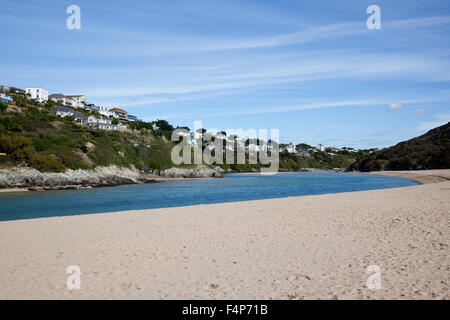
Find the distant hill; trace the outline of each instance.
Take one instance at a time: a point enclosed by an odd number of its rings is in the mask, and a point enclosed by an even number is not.
[[[372,171],[381,170],[402,170],[425,169],[439,169],[450,168],[450,121],[449,123],[431,130],[421,136],[405,141],[401,142],[394,146],[367,155],[349,166],[348,170]]]

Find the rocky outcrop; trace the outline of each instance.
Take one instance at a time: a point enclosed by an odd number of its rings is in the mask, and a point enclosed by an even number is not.
[[[107,167],[100,167],[90,170],[70,170],[60,173],[44,173],[32,168],[25,167],[9,169],[0,169],[0,189],[25,188],[31,190],[73,189],[130,184],[152,182],[156,180],[151,177],[134,168],[120,168],[116,166],[109,166]],[[192,169],[178,168],[172,168],[158,172],[160,177],[172,178],[183,177],[197,178],[216,177],[220,177],[222,174],[205,166],[198,166]]]
[[[215,170],[220,173],[224,173],[226,171],[224,169],[219,166],[215,166],[217,167],[214,167],[214,171]]]
[[[163,170],[160,173],[161,176],[169,178],[199,178],[218,177],[222,177],[222,174],[215,169],[209,168],[203,165],[200,165],[194,168],[179,168],[173,167],[169,169]]]
[[[119,168],[115,166],[100,167],[90,170],[70,170],[60,173],[44,173],[32,168],[24,168],[4,169],[0,170],[0,188],[26,188],[30,189],[37,188],[50,189],[73,188],[93,187],[124,184],[139,183],[145,182],[138,169]]]

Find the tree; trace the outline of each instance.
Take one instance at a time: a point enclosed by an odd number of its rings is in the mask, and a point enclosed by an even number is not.
[[[173,131],[173,126],[169,124],[166,120],[162,120],[158,119],[156,122],[156,124],[159,130],[166,131]]]

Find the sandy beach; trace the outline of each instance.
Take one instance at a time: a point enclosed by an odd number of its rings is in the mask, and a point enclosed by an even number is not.
[[[450,271],[449,233],[450,221],[450,169],[407,172],[385,172],[376,174],[397,175],[416,179],[424,184],[410,187],[356,192],[169,208],[0,222],[0,299],[297,299],[449,299]],[[66,286],[68,265],[78,265],[81,270],[81,290],[68,290]],[[366,285],[368,275],[366,271],[369,265],[379,265],[381,272],[381,289],[369,290]]]

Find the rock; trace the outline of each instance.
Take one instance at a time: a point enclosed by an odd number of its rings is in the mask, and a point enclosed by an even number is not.
[[[199,165],[194,168],[180,168],[174,167],[161,171],[160,174],[161,176],[171,178],[197,178],[218,177],[222,177],[222,174],[215,169],[209,168],[203,165]]]
[[[33,168],[0,169],[0,188],[13,188],[20,187],[35,190],[50,188],[54,189],[69,188],[76,188],[92,186],[103,186],[124,184],[137,183],[141,183],[145,181],[136,168],[120,168],[116,166],[111,166],[107,167],[100,167],[90,170],[81,170],[83,169],[73,170],[70,169],[61,173],[43,173]]]
[[[94,144],[90,142],[86,142],[85,145],[86,148],[88,152],[91,152],[95,150],[95,146]]]
[[[214,171],[215,170],[220,173],[224,173],[226,171],[219,166],[215,166],[217,167],[214,167]]]
[[[0,188],[25,188],[36,191],[43,190],[70,189],[79,189],[93,187],[109,186],[125,184],[130,184],[150,182],[154,181],[154,178],[160,176],[172,178],[195,178],[222,177],[221,173],[215,170],[202,165],[192,168],[178,168],[174,167],[166,170],[152,170],[153,178],[148,175],[135,168],[120,168],[116,166],[100,167],[89,170],[70,170],[61,173],[47,172],[43,173],[33,168],[26,167],[22,167],[10,169],[0,169]]]
[[[75,149],[73,152],[73,153],[78,159],[82,161],[86,164],[87,164],[89,168],[92,168],[94,165],[92,161],[83,151],[79,149]]]
[[[50,122],[50,124],[53,128],[58,129],[62,129],[67,127],[67,126],[64,122],[60,121],[54,121]]]

